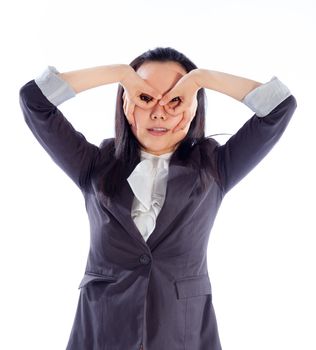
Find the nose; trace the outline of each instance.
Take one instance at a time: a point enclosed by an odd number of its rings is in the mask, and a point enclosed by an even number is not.
[[[166,120],[167,118],[166,113],[164,107],[158,104],[153,109],[151,113],[151,119],[155,120],[156,119],[161,119]]]

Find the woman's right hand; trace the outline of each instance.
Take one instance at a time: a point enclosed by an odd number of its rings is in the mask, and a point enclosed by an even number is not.
[[[151,108],[154,105],[162,98],[162,95],[152,87],[144,80],[139,76],[131,66],[127,65],[127,71],[122,78],[120,82],[124,89],[123,98],[124,103],[123,106],[124,112],[130,125],[135,126],[134,111],[135,105],[139,106],[140,108],[147,109]]]

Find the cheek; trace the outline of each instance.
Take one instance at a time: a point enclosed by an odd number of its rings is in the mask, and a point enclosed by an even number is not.
[[[140,126],[146,124],[144,123],[148,122],[149,115],[149,111],[145,110],[135,106],[134,113],[135,120],[136,124]]]
[[[144,140],[144,138],[150,137],[150,135],[147,130],[148,125],[150,122],[150,111],[135,107],[134,111],[135,127],[131,127],[132,133],[133,131],[134,136],[140,140]]]
[[[147,133],[146,127],[152,122],[151,117],[151,109],[145,110],[137,106],[135,106],[134,112],[134,116],[136,125],[137,126],[131,129],[136,137],[137,133],[140,137],[141,134]],[[183,112],[179,115],[173,115],[169,114],[165,111],[167,118],[164,122],[168,125],[168,126],[172,131],[179,123],[183,117]],[[168,137],[174,140],[178,140],[184,138],[188,131],[191,124],[187,124],[185,129],[174,133],[171,131]]]

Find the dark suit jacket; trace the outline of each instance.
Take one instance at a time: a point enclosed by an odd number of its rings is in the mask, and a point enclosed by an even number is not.
[[[82,134],[76,131],[56,106],[46,98],[32,79],[20,89],[20,103],[25,120],[34,135],[58,166],[62,168],[81,190],[84,197],[91,228],[91,238],[85,273],[81,282],[78,306],[68,344],[66,350],[139,350],[142,343],[144,350],[220,350],[221,346],[212,301],[212,293],[207,266],[207,246],[210,232],[216,215],[224,195],[254,167],[271,149],[281,136],[296,108],[296,99],[291,95],[276,107],[269,115],[262,118],[254,115],[223,146],[211,141],[207,144],[209,155],[214,161],[216,174],[205,192],[200,190],[199,167],[187,167],[175,155],[170,159],[166,198],[158,217],[155,229],[146,243],[131,217],[133,193],[126,180],[115,200],[107,205],[100,200],[94,179],[96,169],[102,164],[110,164],[109,147],[113,144],[114,138],[104,140],[101,148],[89,143]],[[199,165],[202,149],[197,143],[190,155]]]

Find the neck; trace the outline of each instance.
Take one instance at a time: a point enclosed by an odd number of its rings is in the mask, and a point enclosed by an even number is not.
[[[158,150],[158,151],[146,149],[142,147],[141,146],[141,150],[148,153],[152,154],[156,156],[159,156],[164,154],[173,152],[178,147],[173,147],[168,149],[162,150]]]

